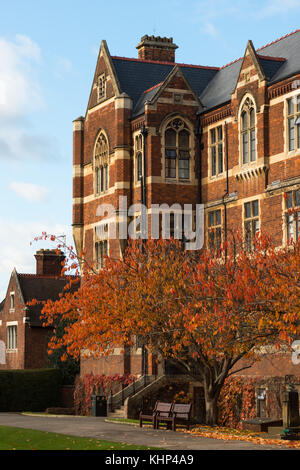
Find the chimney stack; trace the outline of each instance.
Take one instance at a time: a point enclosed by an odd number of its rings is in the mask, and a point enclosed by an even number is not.
[[[46,249],[42,249],[37,251],[35,255],[36,261],[36,274],[42,276],[61,277],[62,263],[65,259],[65,255],[61,251]]]
[[[152,36],[144,35],[141,40],[137,47],[138,51],[138,58],[140,59],[157,61],[168,62],[175,62],[175,50],[179,47],[173,43],[173,38],[169,38],[157,36],[158,37]]]

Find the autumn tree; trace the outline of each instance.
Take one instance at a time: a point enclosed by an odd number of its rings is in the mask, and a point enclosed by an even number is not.
[[[211,251],[187,252],[177,240],[130,241],[122,260],[107,259],[104,268],[98,272],[86,272],[81,288],[76,293],[67,293],[57,302],[48,301],[43,310],[44,324],[51,325],[59,317],[68,318],[69,324],[62,338],[53,336],[50,348],[54,349],[64,344],[68,354],[78,358],[84,350],[96,356],[107,355],[118,345],[131,344],[135,335],[142,337],[148,349],[171,361],[184,373],[203,384],[205,395],[207,424],[216,424],[218,417],[217,401],[225,379],[244,367],[239,365],[242,358],[257,360],[257,352],[260,347],[285,342],[290,344],[299,331],[299,244],[278,250],[271,246],[269,238],[259,235],[254,242],[251,250],[235,237],[217,252]]]

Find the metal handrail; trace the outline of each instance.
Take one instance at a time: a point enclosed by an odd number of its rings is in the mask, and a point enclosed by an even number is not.
[[[155,380],[155,376],[149,375],[143,375],[137,380],[132,383],[124,388],[122,385],[122,389],[113,396],[112,393],[108,399],[108,407],[111,412],[118,407],[123,406],[126,399],[127,398],[134,395],[138,392],[144,388],[154,380]]]

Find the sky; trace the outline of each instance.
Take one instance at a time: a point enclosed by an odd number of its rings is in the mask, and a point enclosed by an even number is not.
[[[262,47],[272,41],[300,28],[300,0],[230,0],[153,0],[148,3],[132,0],[123,1],[119,0],[53,0],[49,2],[37,0],[0,0],[1,11],[0,22],[0,193],[1,197],[0,226],[0,301],[4,298],[11,273],[14,268],[21,273],[35,273],[34,253],[41,248],[55,248],[56,244],[46,241],[33,242],[34,238],[44,233],[66,236],[67,245],[74,245],[72,233],[72,121],[85,113],[101,40],[105,39],[111,55],[137,58],[136,46],[144,34],[171,37],[178,46],[175,62],[211,66],[222,66],[244,55],[248,39],[252,40],[255,48]]]

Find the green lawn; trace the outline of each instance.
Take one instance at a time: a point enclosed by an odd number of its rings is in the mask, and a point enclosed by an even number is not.
[[[137,446],[119,442],[113,442],[101,440],[71,436],[61,434],[18,428],[4,426],[0,426],[0,450],[113,450],[136,450],[145,449],[147,450],[154,449],[146,446]]]

